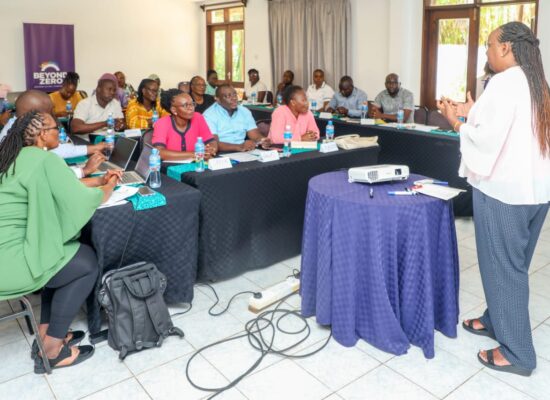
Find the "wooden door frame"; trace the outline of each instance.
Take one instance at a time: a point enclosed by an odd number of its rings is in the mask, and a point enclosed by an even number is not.
[[[438,34],[438,21],[442,19],[469,19],[468,54],[467,77],[467,86],[466,91],[470,90],[475,99],[477,59],[477,49],[476,42],[478,39],[479,25],[477,21],[479,17],[479,10],[474,7],[461,7],[453,9],[426,9],[425,16],[425,21],[423,29],[422,67],[421,78],[421,104],[431,109],[436,109],[437,68]]]
[[[242,29],[243,33],[243,66],[245,65],[244,60],[245,55],[244,52],[244,16],[242,21],[229,22],[229,9],[234,7],[224,8],[224,23],[212,23],[209,19],[209,13],[207,13],[207,27],[206,32],[207,54],[207,69],[214,69],[214,46],[211,46],[212,42],[213,32],[218,31],[225,31],[226,47],[225,58],[226,74],[223,79],[219,79],[219,83],[229,83],[235,87],[240,88],[244,88],[244,83],[236,83],[232,81],[232,40],[231,31],[238,29]],[[228,73],[231,73],[231,79],[228,79]],[[212,12],[217,10],[208,10]]]

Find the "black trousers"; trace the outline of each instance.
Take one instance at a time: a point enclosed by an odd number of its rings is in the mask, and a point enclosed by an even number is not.
[[[42,292],[41,317],[41,324],[49,324],[47,335],[52,337],[61,339],[65,338],[71,323],[94,286],[97,278],[98,270],[98,264],[96,255],[93,249],[87,245],[81,244],[79,249],[73,258],[47,283]]]

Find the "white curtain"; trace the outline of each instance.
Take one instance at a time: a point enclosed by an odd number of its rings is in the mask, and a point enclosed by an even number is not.
[[[348,73],[350,41],[350,5],[349,0],[270,0],[269,9],[270,39],[274,88],[281,81],[283,72],[288,69],[292,70],[295,75],[294,83],[306,87],[312,82],[312,74],[315,69],[319,68],[324,70],[327,83],[336,89],[340,77]]]

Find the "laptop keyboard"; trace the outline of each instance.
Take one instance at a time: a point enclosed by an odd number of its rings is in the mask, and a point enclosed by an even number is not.
[[[121,184],[139,183],[143,183],[143,178],[140,177],[136,172],[132,171],[128,172],[125,172],[122,177],[121,182]]]
[[[122,169],[113,163],[105,161],[106,162],[103,162],[99,165],[98,170],[102,171],[106,171],[105,172],[110,169]]]

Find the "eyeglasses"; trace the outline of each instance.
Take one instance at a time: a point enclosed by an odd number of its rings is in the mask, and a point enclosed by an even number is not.
[[[193,102],[189,103],[176,104],[175,107],[179,107],[189,109],[194,109],[195,107],[195,103]]]
[[[152,93],[156,93],[154,94],[158,93],[159,90],[158,89],[154,89],[145,87],[145,91],[146,90]]]
[[[42,128],[43,131],[54,130],[59,130],[59,127],[57,126],[53,126],[55,127],[46,127]]]
[[[191,86],[202,87],[206,87],[206,84],[194,84]]]

